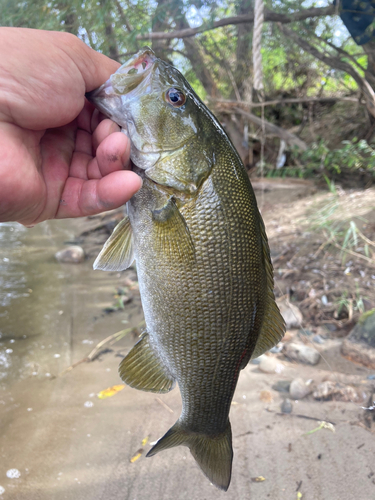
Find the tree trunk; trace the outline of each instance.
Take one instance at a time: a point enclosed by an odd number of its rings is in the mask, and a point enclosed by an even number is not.
[[[253,23],[248,23],[244,24],[239,24],[237,28],[236,64],[234,75],[235,81],[240,93],[242,99],[246,101],[246,89],[245,80],[252,74],[251,61],[251,44],[253,27]],[[238,15],[244,15],[253,10],[253,0],[242,0],[237,11]]]

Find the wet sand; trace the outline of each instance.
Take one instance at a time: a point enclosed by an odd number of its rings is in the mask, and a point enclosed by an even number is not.
[[[73,240],[82,221],[52,221],[31,230],[18,229],[14,226],[0,227],[0,273],[4,281],[0,293],[0,463],[0,498],[16,500],[141,500],[151,498],[158,500],[187,499],[191,500],[236,499],[272,500],[297,499],[297,492],[301,492],[303,500],[370,500],[375,498],[375,436],[365,429],[359,417],[363,412],[358,404],[338,402],[318,402],[308,398],[295,403],[291,415],[279,415],[283,395],[270,388],[278,379],[290,380],[298,376],[320,380],[331,372],[322,361],[315,368],[285,362],[282,375],[261,373],[256,365],[250,364],[241,374],[230,416],[233,435],[234,457],[232,483],[227,493],[221,492],[211,485],[197,467],[187,448],[181,447],[165,451],[152,458],[144,458],[151,443],[161,437],[178,418],[181,406],[178,388],[163,397],[126,388],[114,396],[103,400],[96,398],[99,391],[120,383],[117,373],[118,364],[135,340],[129,335],[92,363],[83,363],[64,375],[58,376],[66,367],[85,357],[95,344],[112,333],[138,324],[142,318],[137,298],[122,311],[106,315],[102,310],[112,304],[114,292],[124,278],[116,273],[93,272],[91,260],[79,265],[58,264],[53,256],[66,240]],[[344,373],[367,374],[341,357],[338,340],[328,343],[324,348],[334,370]],[[335,422],[335,432],[325,429],[305,435],[318,426],[316,421],[298,417],[297,414]],[[262,401],[262,391],[269,391],[273,401]],[[19,478],[8,478],[10,469],[18,469]],[[142,447],[144,451],[138,460],[130,461]],[[10,285],[5,292],[4,280]],[[149,443],[141,445],[146,436]],[[266,480],[257,482],[259,475]]]

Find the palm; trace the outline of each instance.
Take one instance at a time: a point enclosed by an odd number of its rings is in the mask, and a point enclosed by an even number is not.
[[[4,47],[4,55],[0,64],[0,73],[5,91],[0,102],[0,193],[0,221],[15,220],[29,226],[50,218],[76,217],[94,214],[117,207],[124,203],[139,189],[141,182],[137,175],[128,170],[130,149],[127,137],[121,133],[119,127],[109,120],[100,120],[93,107],[84,98],[84,92],[100,85],[119,65],[102,55],[94,52],[77,39],[67,34],[2,28],[0,32],[0,45]]]

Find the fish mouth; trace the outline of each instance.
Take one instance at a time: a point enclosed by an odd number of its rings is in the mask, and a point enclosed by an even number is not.
[[[149,47],[145,47],[127,61],[102,85],[98,88],[85,94],[86,98],[92,103],[104,114],[112,119],[115,115],[115,111],[121,106],[123,102],[122,97],[133,92],[136,97],[137,89],[144,80],[148,79],[153,71],[155,64],[154,64],[157,59],[153,51]],[[124,127],[124,124],[120,123],[118,124]]]

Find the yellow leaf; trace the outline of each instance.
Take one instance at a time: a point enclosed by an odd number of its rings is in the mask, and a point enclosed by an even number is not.
[[[130,459],[130,462],[133,463],[141,457],[141,453],[138,453]]]
[[[265,481],[265,478],[263,476],[259,476],[257,477],[251,478],[251,481],[254,482],[261,482]]]
[[[98,398],[100,399],[104,399],[110,397],[111,397],[117,393],[118,392],[122,390],[125,386],[126,385],[122,384],[120,385],[116,385],[106,389],[98,393]]]
[[[302,493],[298,491],[297,494],[297,500],[301,500],[302,498]]]
[[[130,463],[133,463],[138,460],[141,456],[144,450],[143,449],[139,449],[134,456],[130,459]]]

